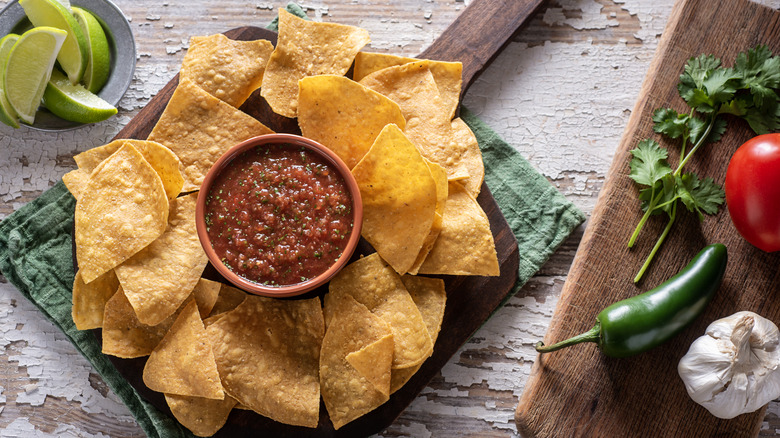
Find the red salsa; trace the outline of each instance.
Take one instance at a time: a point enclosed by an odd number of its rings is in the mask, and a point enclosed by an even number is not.
[[[353,226],[351,196],[341,175],[324,158],[302,147],[288,144],[271,144],[252,148],[235,157],[215,180],[206,196],[205,209],[205,222],[211,245],[226,267],[238,275],[252,282],[269,286],[291,285],[306,281],[327,270],[341,255],[349,239]]]

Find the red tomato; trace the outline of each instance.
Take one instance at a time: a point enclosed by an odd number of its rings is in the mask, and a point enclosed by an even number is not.
[[[728,165],[725,183],[725,191],[728,210],[735,226],[739,232],[749,243],[766,252],[780,251],[780,134],[773,133],[758,136],[746,142],[735,152]]]

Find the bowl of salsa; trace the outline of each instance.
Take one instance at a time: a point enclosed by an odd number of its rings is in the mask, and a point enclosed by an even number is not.
[[[196,209],[197,233],[211,263],[221,275],[239,288],[255,294],[274,297],[290,297],[308,292],[326,283],[348,262],[359,241],[363,214],[359,188],[348,167],[335,153],[315,141],[293,134],[269,134],[249,139],[233,147],[216,162],[202,183]]]

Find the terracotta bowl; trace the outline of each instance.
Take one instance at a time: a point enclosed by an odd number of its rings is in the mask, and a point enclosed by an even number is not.
[[[360,238],[363,216],[363,208],[359,188],[347,165],[332,151],[319,143],[304,137],[290,134],[270,134],[251,138],[231,148],[216,162],[206,176],[202,184],[196,207],[196,219],[197,231],[201,244],[211,263],[222,276],[237,287],[248,292],[259,295],[279,298],[297,296],[310,291],[326,283],[347,264],[356,248]],[[339,258],[322,273],[303,282],[288,285],[272,286],[265,285],[248,280],[236,274],[223,263],[213,248],[206,226],[205,213],[207,196],[218,175],[225,170],[232,160],[244,152],[254,147],[272,144],[287,144],[305,148],[310,152],[322,158],[341,175],[352,198],[352,212],[353,226],[346,246]]]

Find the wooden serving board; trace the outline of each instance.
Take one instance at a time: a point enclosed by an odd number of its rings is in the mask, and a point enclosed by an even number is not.
[[[516,239],[485,184],[477,200],[489,218],[500,265],[500,277],[444,276],[448,299],[442,327],[433,354],[407,384],[391,396],[390,400],[374,411],[334,432],[325,407],[321,405],[319,426],[315,430],[281,424],[247,410],[233,410],[226,425],[214,436],[230,437],[251,436],[365,436],[379,432],[388,426],[419,393],[456,352],[504,300],[512,289],[518,278],[518,249]],[[421,57],[451,61],[458,60],[464,63],[464,90],[488,64],[538,6],[542,0],[502,1],[480,0],[473,2],[430,48]],[[158,120],[178,83],[178,74],[115,137],[145,139]],[[142,382],[142,372],[146,358],[128,360],[108,356],[122,374],[152,405],[167,413],[171,414],[162,394],[149,390]],[[297,121],[274,114],[257,91],[240,109],[259,120],[275,131],[300,134]],[[254,27],[243,27],[224,32],[228,37],[240,40],[266,39],[276,44],[277,33],[265,29]],[[354,257],[374,251],[362,240]],[[224,281],[210,265],[203,276]],[[325,294],[326,286],[311,294]],[[95,335],[101,340],[100,330],[95,330]],[[483,31],[490,26],[493,34]]]
[[[610,359],[599,352],[595,344],[583,344],[538,357],[516,410],[516,423],[523,436],[697,437],[758,435],[765,409],[730,420],[720,420],[690,399],[677,372],[677,363],[710,322],[741,310],[752,310],[780,324],[780,253],[768,254],[757,250],[741,238],[733,226],[725,205],[718,214],[701,221],[680,206],[674,227],[642,281],[636,286],[632,280],[666,223],[665,215],[651,218],[635,248],[628,250],[627,242],[642,214],[634,182],[629,177],[630,150],[643,138],[654,138],[670,150],[670,163],[676,167],[679,146],[653,133],[651,115],[655,108],[669,106],[685,113],[688,108],[678,95],[676,83],[688,58],[704,53],[713,54],[731,67],[738,52],[766,43],[775,54],[780,53],[780,12],[743,0],[679,0],[672,13],[607,176],[607,180],[576,255],[545,339],[547,344],[559,341],[591,328],[599,311],[611,303],[647,291],[675,274],[706,244],[720,242],[728,247],[729,260],[724,283],[702,316],[680,335],[654,350],[626,359]],[[723,140],[697,152],[685,168],[702,176],[709,176],[722,186],[730,157],[742,143],[753,136],[746,123],[732,118]]]

